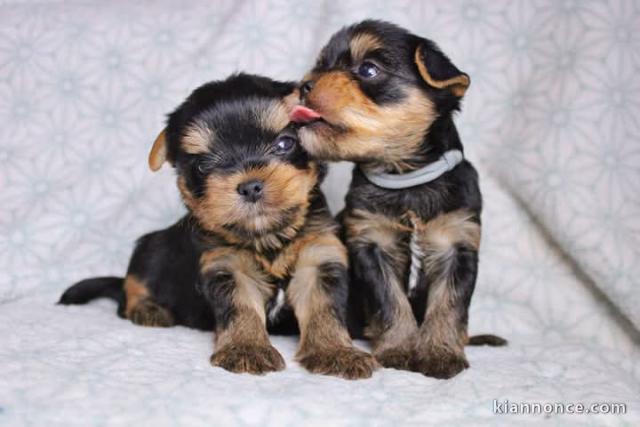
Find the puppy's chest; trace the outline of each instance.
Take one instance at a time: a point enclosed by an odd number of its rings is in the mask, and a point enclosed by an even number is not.
[[[397,276],[401,279],[410,296],[418,284],[420,275],[424,270],[425,262],[438,259],[440,253],[444,253],[458,243],[465,243],[477,250],[479,239],[479,225],[474,220],[474,215],[464,209],[441,214],[426,220],[411,209],[396,217],[360,209],[352,209],[345,217],[344,223],[348,246],[366,246],[373,243],[381,252]]]
[[[254,259],[259,267],[272,282],[283,282],[288,283],[295,267],[300,251],[304,246],[305,240],[303,235],[276,250],[266,251],[258,251],[254,252]]]
[[[263,273],[271,286],[272,292],[270,297],[266,304],[266,311],[268,323],[272,325],[278,323],[284,312],[290,311],[290,307],[287,301],[286,295],[286,291],[293,275],[300,250],[302,246],[302,242],[298,241],[293,241],[277,253],[271,252],[255,253],[254,258],[257,264]]]

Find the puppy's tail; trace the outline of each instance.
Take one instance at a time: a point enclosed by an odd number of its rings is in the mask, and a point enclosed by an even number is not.
[[[489,334],[480,334],[482,335],[477,335],[469,337],[467,345],[474,346],[480,346],[485,345],[494,347],[505,346],[509,343],[507,340],[501,337],[495,335]]]
[[[94,299],[104,297],[112,299],[116,301],[118,305],[118,315],[123,318],[124,314],[125,296],[123,287],[124,279],[120,277],[99,277],[82,280],[76,283],[67,289],[62,295],[58,303],[63,305],[80,304],[84,304]]]

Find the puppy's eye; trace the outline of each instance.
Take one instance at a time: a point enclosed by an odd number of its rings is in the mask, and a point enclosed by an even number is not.
[[[279,155],[285,154],[292,150],[296,146],[297,141],[294,137],[286,135],[282,135],[277,138],[275,145],[275,153]]]
[[[364,79],[368,79],[376,77],[380,72],[379,67],[371,62],[365,61],[359,66],[357,70],[357,74]]]
[[[208,165],[204,162],[202,161],[200,161],[196,163],[195,167],[198,174],[202,176],[206,175],[208,173],[209,169]]]

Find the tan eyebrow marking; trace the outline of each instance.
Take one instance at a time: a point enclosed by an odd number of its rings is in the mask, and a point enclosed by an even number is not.
[[[350,43],[350,47],[352,58],[354,62],[358,62],[362,60],[367,53],[379,48],[383,47],[383,43],[381,41],[377,36],[367,33],[361,33],[356,35],[351,39]]]
[[[183,149],[186,153],[193,154],[200,154],[210,152],[209,144],[213,139],[214,133],[212,129],[201,124],[196,123],[189,126],[186,130],[182,138],[181,143]]]

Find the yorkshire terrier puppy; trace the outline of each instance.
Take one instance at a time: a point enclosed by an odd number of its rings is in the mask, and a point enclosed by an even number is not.
[[[325,165],[311,159],[299,144],[295,131],[287,126],[292,103],[298,96],[292,83],[276,82],[263,77],[240,74],[223,81],[208,83],[195,90],[168,118],[167,126],[155,141],[149,157],[149,165],[155,172],[167,161],[176,169],[178,187],[188,213],[171,227],[142,236],[137,242],[125,278],[110,277],[86,279],[69,288],[61,297],[61,304],[82,304],[98,297],[109,297],[119,302],[119,314],[137,324],[147,326],[181,325],[215,331],[215,350],[210,363],[231,371],[258,374],[284,369],[285,363],[279,352],[270,344],[268,332],[300,332],[300,343],[296,358],[308,371],[353,379],[370,377],[377,364],[372,356],[355,348],[346,329],[346,311],[348,283],[346,250],[337,236],[337,228],[319,187],[325,171]]]
[[[452,118],[470,82],[469,77],[458,69],[434,43],[389,23],[377,21],[364,21],[337,32],[322,50],[313,69],[300,85],[301,104],[292,110],[291,119],[300,124],[299,135],[301,143],[312,156],[328,160],[348,160],[356,163],[344,210],[340,216],[351,265],[354,305],[364,301],[364,314],[375,357],[383,366],[417,371],[438,378],[452,377],[469,366],[464,351],[465,344],[505,345],[504,339],[489,335],[469,338],[467,334],[468,310],[476,280],[481,229],[480,218],[482,203],[476,170],[463,156],[463,148]]]

